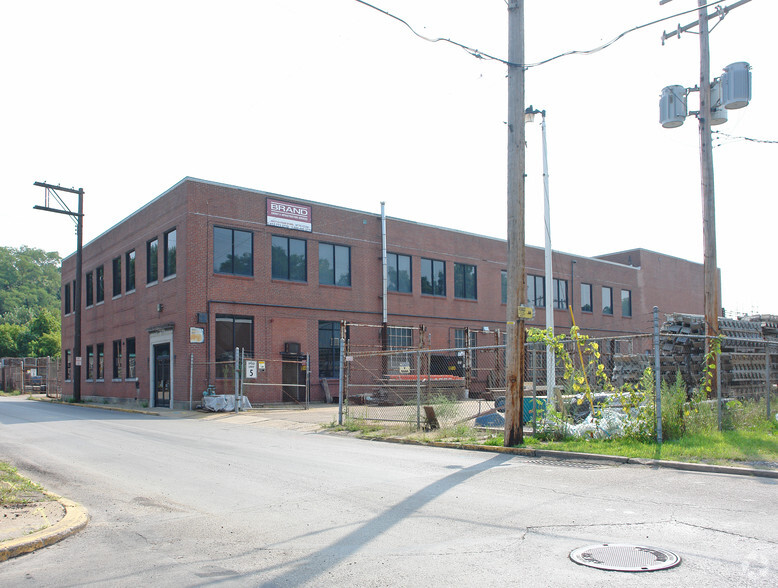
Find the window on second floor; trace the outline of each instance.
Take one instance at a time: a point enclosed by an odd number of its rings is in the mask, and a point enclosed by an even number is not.
[[[553,278],[553,304],[554,309],[567,310],[568,306],[568,292],[567,288],[568,282],[564,280]]]
[[[93,295],[94,297],[93,272],[88,272],[85,277],[85,306],[88,307],[92,306],[94,302]]]
[[[114,297],[121,295],[121,256],[117,256],[112,261],[112,292]]]
[[[135,250],[130,250],[125,255],[125,286],[126,292],[131,292],[135,290]]]
[[[319,243],[319,284],[332,285],[351,287],[351,268],[350,247],[324,243]]]
[[[446,280],[445,261],[423,258],[422,257],[420,270],[421,274],[421,290],[422,294],[445,297],[446,295]]]
[[[147,280],[147,284],[157,283],[158,279],[158,239],[155,238],[147,242],[146,246]]]
[[[632,307],[631,290],[621,290],[622,317],[632,317]]]
[[[64,314],[67,315],[71,313],[71,284],[67,282],[64,286],[64,292],[63,296],[64,302]]]
[[[408,293],[412,292],[412,271],[411,256],[394,253],[387,253],[387,289],[390,291]]]
[[[271,261],[272,269],[272,278],[276,279],[301,282],[307,282],[307,242],[304,240],[279,236],[272,236],[272,257]]]
[[[587,283],[581,283],[581,312],[593,312],[592,295],[592,285]]]
[[[213,234],[213,271],[217,273],[244,276],[253,276],[253,232],[220,227],[214,227]]]
[[[164,249],[164,277],[168,277],[176,274],[176,229],[172,229],[164,233],[164,239],[163,243]]]
[[[527,274],[527,300],[529,305],[540,308],[545,308],[545,282],[542,276]]]
[[[508,292],[508,274],[507,270],[501,270],[501,304],[507,304]]]
[[[96,303],[100,303],[104,301],[104,268],[101,264],[101,266],[97,267],[95,271],[96,281]]]
[[[454,296],[461,299],[473,300],[477,300],[477,269],[475,265],[456,263],[454,265],[454,283],[455,287]]]
[[[612,288],[604,286],[602,288],[602,314],[607,315],[613,315],[613,303]]]

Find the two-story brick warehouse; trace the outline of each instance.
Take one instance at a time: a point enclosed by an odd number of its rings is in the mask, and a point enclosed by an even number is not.
[[[287,353],[310,356],[311,400],[324,400],[321,378],[338,378],[340,321],[379,326],[383,319],[383,234],[381,213],[360,211],[190,178],[186,178],[83,247],[82,397],[147,402],[152,406],[189,406],[191,359],[199,365],[231,360],[236,345],[257,358],[280,361]],[[395,218],[385,218],[387,279],[386,311],[392,345],[411,344],[411,329],[424,325],[428,348],[440,349],[463,345],[464,333],[479,333],[478,344],[493,344],[506,323],[506,241]],[[540,309],[529,325],[543,327],[546,297],[554,309],[554,323],[561,329],[570,328],[570,306],[582,331],[598,337],[650,332],[653,305],[665,312],[702,313],[703,271],[700,264],[640,249],[592,258],[554,252],[554,281],[548,293],[543,280],[544,254],[541,248],[527,247],[527,283],[529,303]],[[63,394],[72,392],[75,272],[75,255],[63,260],[62,349],[65,362]],[[226,393],[219,369],[209,369],[193,385],[196,399],[209,384]],[[282,401],[281,387],[263,392],[266,401]]]

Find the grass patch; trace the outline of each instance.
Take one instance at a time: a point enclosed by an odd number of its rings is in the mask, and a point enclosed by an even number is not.
[[[6,462],[0,462],[0,506],[28,504],[30,503],[53,500],[50,496],[46,494],[42,487],[18,474],[16,468]]]
[[[8,391],[10,392],[2,391],[0,389],[0,396],[5,397],[22,396],[23,392],[19,390]]]

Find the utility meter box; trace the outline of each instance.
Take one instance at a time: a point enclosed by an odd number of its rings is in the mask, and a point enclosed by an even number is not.
[[[674,128],[682,125],[687,115],[687,110],[686,89],[680,85],[674,85],[663,88],[660,100],[660,122],[664,128]]]
[[[729,65],[724,68],[724,72],[721,77],[722,95],[722,103],[726,109],[737,109],[745,107],[749,104],[751,97],[751,76],[750,65],[746,62],[737,62]]]

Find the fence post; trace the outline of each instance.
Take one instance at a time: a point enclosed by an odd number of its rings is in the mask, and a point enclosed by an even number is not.
[[[239,382],[239,378],[240,356],[239,349],[237,346],[234,350],[234,390],[235,412],[236,414],[238,411],[238,404]]]
[[[343,424],[343,406],[344,384],[344,353],[345,341],[343,337],[341,337],[339,347],[339,385],[338,408],[338,424],[342,426]]]
[[[721,370],[720,372],[721,364],[720,359],[721,355],[720,348],[719,346],[719,353],[714,354],[715,356],[717,397],[718,411],[718,430],[723,431],[723,411],[722,400],[721,377]]]
[[[771,416],[771,394],[772,390],[771,377],[771,361],[769,343],[765,338],[765,371],[767,390],[766,408],[767,412],[767,419],[769,420]]]
[[[658,306],[653,306],[653,346],[655,381],[655,405],[656,419],[657,443],[661,444],[663,440],[662,429],[662,417],[661,394],[660,354]]]
[[[190,355],[190,362],[189,385],[189,410],[192,411],[193,393],[193,375],[194,355],[192,352]]]
[[[306,353],[306,369],[305,392],[305,410],[309,409],[310,395],[310,354]]]
[[[421,429],[420,428],[420,417],[421,395],[421,376],[420,366],[421,354],[419,349],[416,352],[417,357],[416,360],[416,398],[417,402],[416,407],[416,412],[417,430]]]

